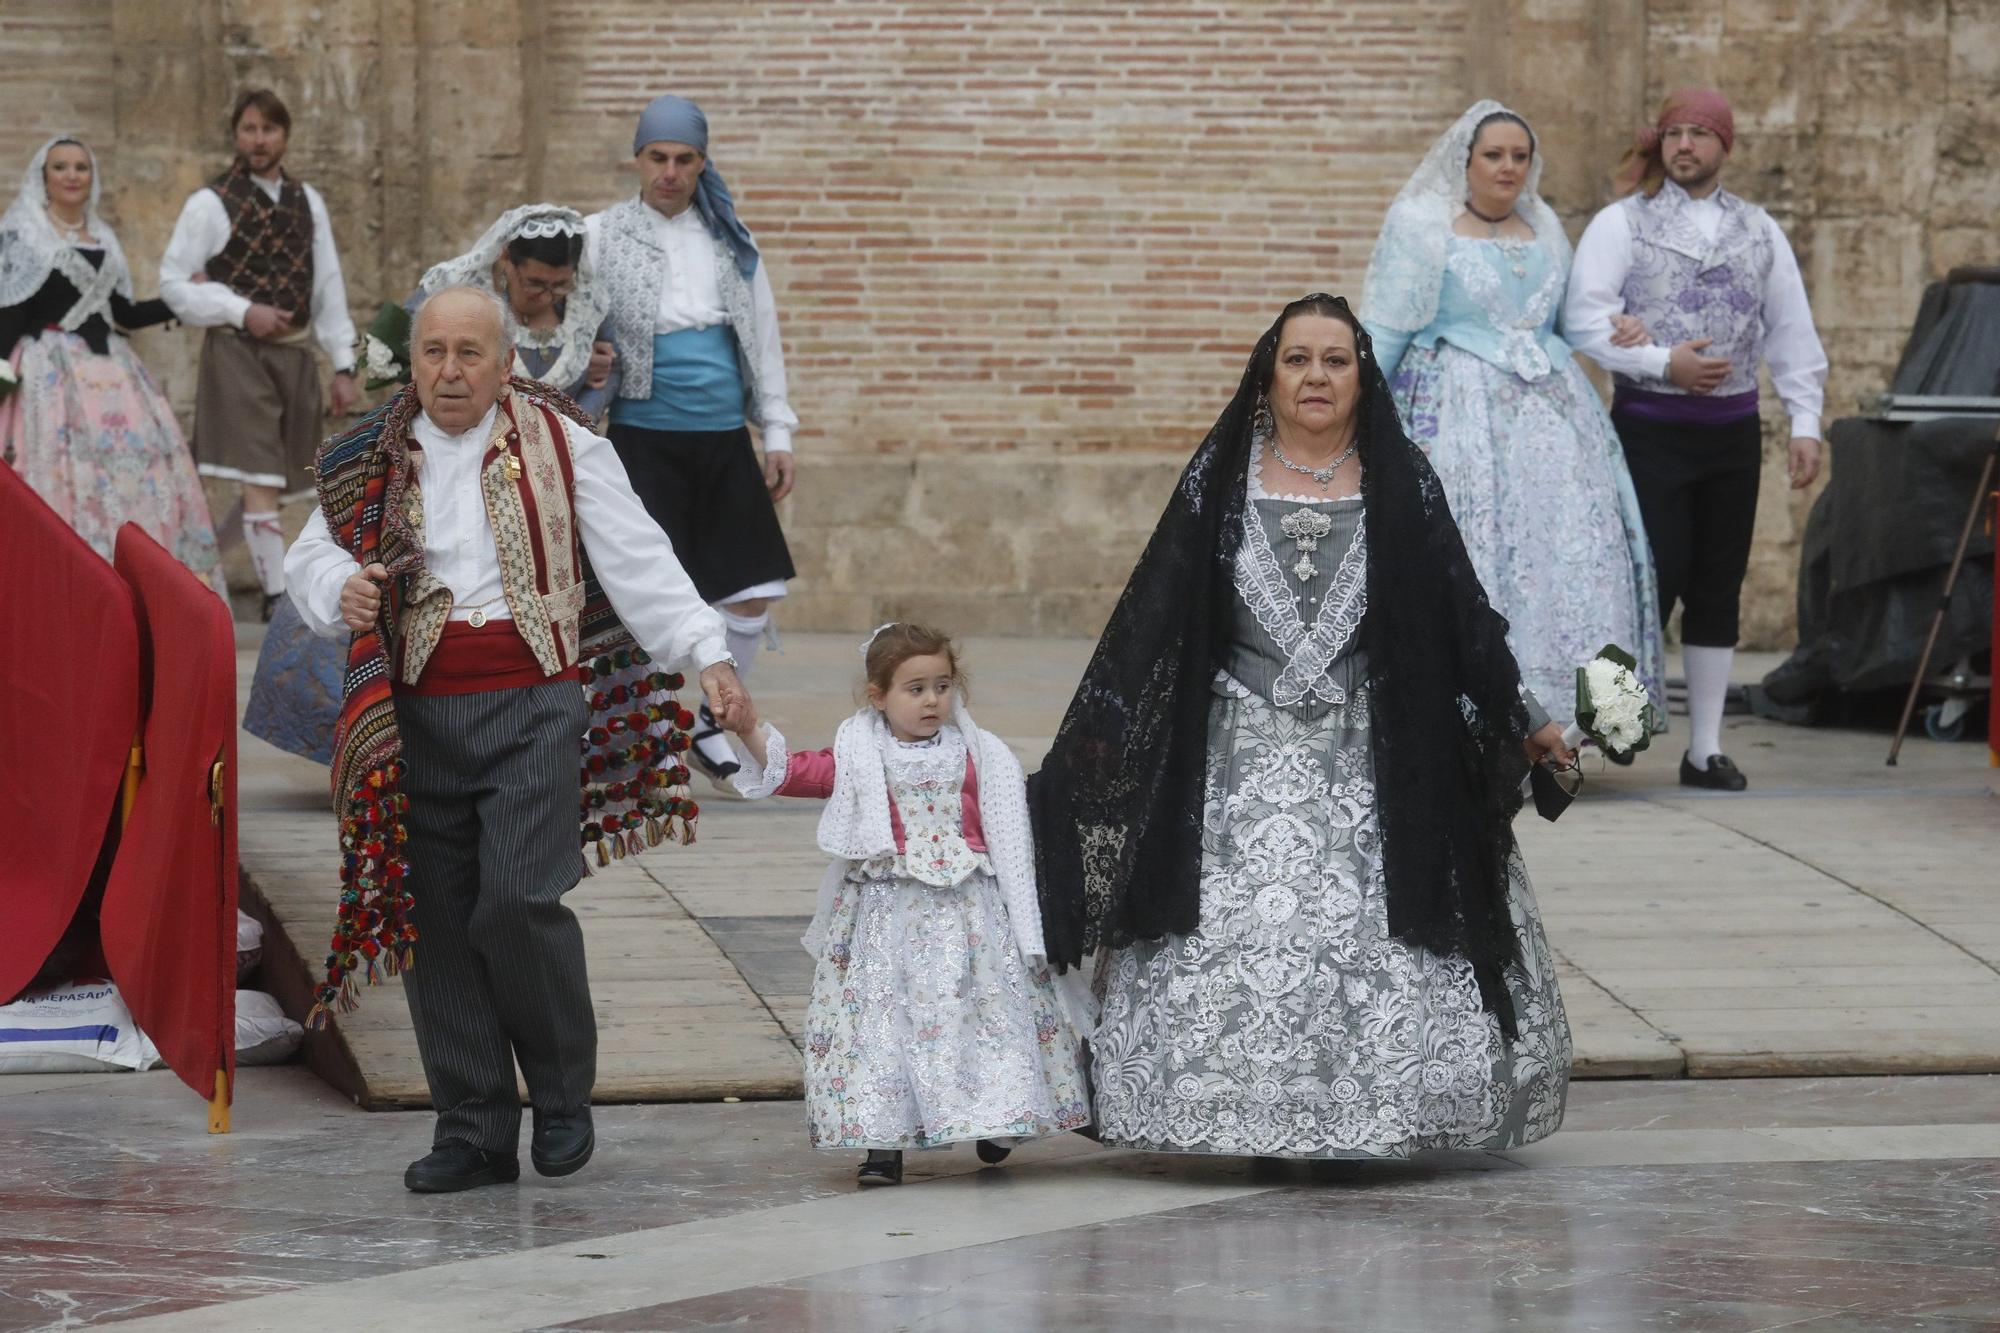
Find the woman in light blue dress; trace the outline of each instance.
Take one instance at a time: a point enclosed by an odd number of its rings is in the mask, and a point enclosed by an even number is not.
[[[1536,191],[1542,163],[1527,123],[1490,99],[1471,107],[1435,145],[1389,209],[1367,273],[1363,313],[1408,435],[1430,456],[1481,582],[1510,627],[1508,638],[1527,687],[1565,723],[1575,712],[1575,670],[1610,642],[1633,653],[1664,717],[1662,644],[1650,552],[1632,484],[1607,412],[1557,329],[1572,252],[1558,218]]]

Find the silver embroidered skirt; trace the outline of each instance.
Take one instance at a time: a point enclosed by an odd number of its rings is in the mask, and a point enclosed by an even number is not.
[[[1200,927],[1195,934],[1112,951],[1098,972],[1104,1011],[1091,1043],[1097,1129],[1104,1143],[1151,1150],[1322,1158],[1401,1156],[1426,1148],[1505,1148],[1546,1137],[1562,1119],[1571,1053],[1570,1035],[1533,895],[1518,855],[1510,869],[1510,902],[1523,964],[1509,973],[1520,1037],[1507,1044],[1481,1002],[1469,963],[1405,945],[1387,934],[1365,686],[1314,721],[1238,687],[1219,686],[1211,711]]]
[[[1089,1117],[1079,1046],[1045,967],[1028,967],[1016,946],[997,880],[980,870],[950,888],[922,884],[871,863],[850,869],[832,906],[825,950],[816,968],[807,1016],[806,1093],[810,1138],[815,1147],[909,1149],[982,1138],[1033,1137],[1081,1127]]]

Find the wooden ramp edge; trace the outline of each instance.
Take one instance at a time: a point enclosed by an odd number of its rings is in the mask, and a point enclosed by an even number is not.
[[[793,1098],[803,1095],[800,1056],[784,1028],[728,958],[661,881],[704,853],[695,847],[667,846],[598,869],[565,898],[583,927],[599,1035],[596,1103]],[[241,897],[244,909],[265,927],[261,983],[296,1021],[308,1013],[332,923],[337,888],[334,822],[324,799],[325,769],[246,738],[241,800]],[[323,1031],[307,1033],[301,1058],[320,1077],[364,1109],[426,1108],[430,1102],[400,979],[361,990],[359,1007]]]

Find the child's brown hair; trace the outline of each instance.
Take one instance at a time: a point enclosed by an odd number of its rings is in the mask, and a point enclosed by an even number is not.
[[[911,622],[894,622],[884,628],[870,641],[865,654],[865,681],[872,692],[886,693],[892,685],[896,672],[904,662],[918,656],[935,655],[945,657],[950,664],[955,685],[963,692],[967,683],[954,646],[949,636],[930,627]]]

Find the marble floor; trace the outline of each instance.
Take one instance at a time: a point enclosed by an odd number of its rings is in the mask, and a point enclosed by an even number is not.
[[[198,1104],[167,1074],[0,1079],[0,1330],[104,1326],[225,1330],[377,1326],[429,1330],[923,1329],[1767,1330],[2000,1330],[2000,1076],[1598,1082],[1575,1085],[1566,1128],[1545,1143],[1507,1154],[1448,1154],[1411,1163],[1289,1164],[1109,1152],[1075,1135],[1026,1146],[1001,1168],[982,1169],[968,1150],[915,1154],[903,1188],[857,1193],[850,1158],[807,1150],[796,1102],[604,1107],[599,1156],[581,1175],[445,1196],[407,1195],[399,1171],[427,1142],[427,1116],[356,1112],[301,1068],[244,1070],[232,1135],[206,1136]]]

